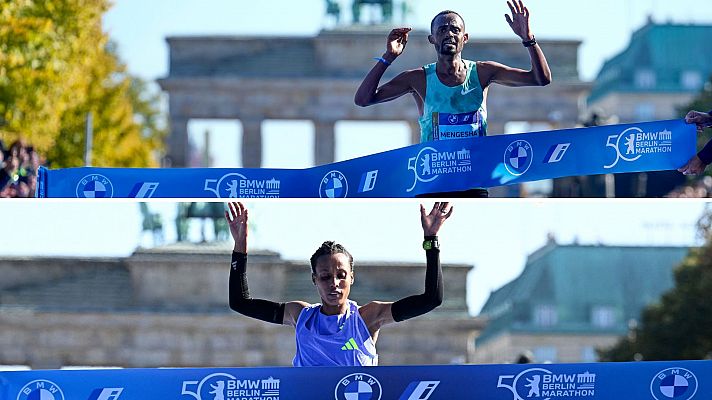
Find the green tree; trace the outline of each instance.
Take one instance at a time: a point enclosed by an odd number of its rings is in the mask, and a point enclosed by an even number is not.
[[[53,167],[83,166],[85,120],[87,113],[91,112],[94,120],[94,137],[93,166],[137,167],[156,166],[164,132],[157,109],[155,96],[148,96],[145,83],[131,77],[119,60],[101,26],[101,16],[109,7],[109,0],[0,0],[0,138],[10,141],[22,137],[47,156]]]
[[[712,310],[712,302],[708,300],[712,289],[712,209],[709,204],[698,223],[698,232],[705,244],[701,247],[691,249],[688,255],[674,271],[675,288],[663,295],[659,303],[649,306],[643,311],[639,327],[632,329],[628,336],[619,340],[616,345],[599,353],[602,361],[628,361],[636,359],[657,360],[699,359],[708,358],[712,355]]]

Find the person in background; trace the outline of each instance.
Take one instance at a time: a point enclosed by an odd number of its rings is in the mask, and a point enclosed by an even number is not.
[[[685,175],[695,175],[703,173],[708,165],[712,162],[712,139],[706,143],[707,144],[682,167],[677,170]],[[707,113],[696,111],[691,111],[684,117],[687,124],[695,124],[699,134],[706,128],[712,127],[712,110]]]

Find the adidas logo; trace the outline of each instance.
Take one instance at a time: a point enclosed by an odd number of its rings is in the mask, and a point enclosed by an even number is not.
[[[360,349],[353,338],[350,338],[345,344],[345,345],[341,347],[341,350],[353,350]]]

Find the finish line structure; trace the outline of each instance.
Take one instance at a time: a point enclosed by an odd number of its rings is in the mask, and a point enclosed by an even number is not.
[[[421,194],[464,190],[479,187],[483,188],[570,176],[672,170],[683,166],[696,152],[696,129],[682,120],[667,120],[650,122],[505,135],[486,136],[482,138],[433,141],[345,161],[304,169],[230,168],[175,168],[153,169],[97,168],[39,169],[36,197],[45,198],[321,198],[394,198],[414,197]]]
[[[458,365],[444,366],[251,368],[181,369],[51,370],[0,372],[0,399],[9,400],[143,400],[147,399],[204,400],[287,400],[291,399],[378,400],[437,400],[478,399],[501,400],[545,399],[558,400],[610,400],[615,399],[638,400],[670,400],[709,399],[712,394],[712,361],[676,361],[664,362],[561,364]]]

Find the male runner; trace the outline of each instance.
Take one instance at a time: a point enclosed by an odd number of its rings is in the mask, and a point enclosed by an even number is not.
[[[428,37],[429,42],[434,45],[437,55],[437,62],[417,69],[404,71],[388,82],[379,87],[379,83],[385,71],[405,49],[411,28],[395,28],[388,35],[386,51],[363,80],[355,95],[355,104],[364,107],[393,100],[407,94],[413,95],[420,114],[421,142],[458,138],[486,136],[487,126],[486,98],[489,84],[496,83],[508,86],[545,86],[551,82],[551,73],[546,59],[529,26],[529,11],[520,0],[507,1],[512,15],[504,15],[513,32],[522,39],[522,43],[529,53],[532,67],[529,71],[511,67],[492,61],[470,61],[461,59],[461,53],[469,38],[463,18],[456,12],[448,10],[438,13],[431,23],[431,33]],[[461,192],[434,193],[429,196],[456,197],[488,197],[488,191],[479,188]],[[440,125],[440,122],[456,115],[460,125]]]

